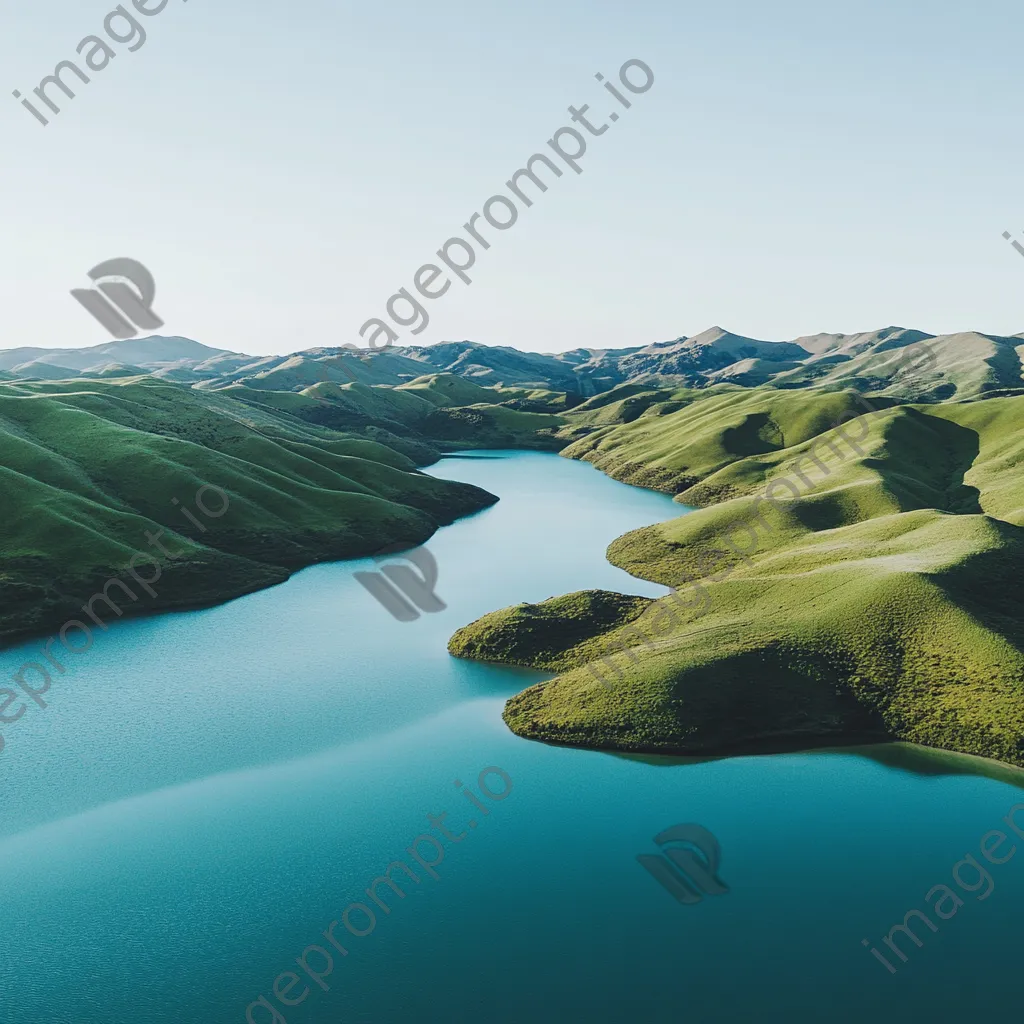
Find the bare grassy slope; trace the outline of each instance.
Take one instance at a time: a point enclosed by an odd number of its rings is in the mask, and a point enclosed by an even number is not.
[[[628,534],[611,544],[609,558],[633,574],[678,588],[678,596],[654,602],[639,616],[596,631],[577,621],[571,632],[543,607],[494,613],[453,637],[453,653],[484,650],[500,658],[519,617],[529,612],[534,627],[529,644],[515,645],[517,664],[530,663],[531,644],[564,673],[509,700],[505,721],[522,736],[613,749],[701,753],[892,737],[1024,765],[1024,431],[1024,397],[888,409],[844,427],[848,439],[819,426],[845,398],[840,393],[791,406],[788,392],[711,394],[674,412],[606,429],[591,450],[621,469],[694,480],[680,496],[700,494],[707,506],[678,519]],[[617,643],[628,651],[599,664],[594,651],[612,651]]]

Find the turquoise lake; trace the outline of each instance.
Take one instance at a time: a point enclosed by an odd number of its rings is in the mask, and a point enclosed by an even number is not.
[[[593,586],[653,596],[667,592],[607,564],[605,547],[625,531],[685,513],[667,497],[612,481],[590,466],[543,453],[493,452],[446,458],[428,472],[478,484],[502,498],[494,507],[439,531],[429,542],[447,610],[406,623],[395,621],[352,576],[377,567],[373,560],[313,566],[277,587],[210,609],[118,624],[75,658],[38,708],[4,729],[0,962],[0,1023],[19,1024],[245,1024],[247,1007],[263,997],[251,1020],[292,1024],[730,1022],[979,1021],[1017,1011],[1024,849],[1000,866],[981,860],[979,843],[1024,796],[1022,788],[984,775],[923,773],[914,751],[808,753],[673,763],[547,746],[513,736],[500,719],[505,699],[546,675],[452,660],[445,647],[453,631],[489,610]],[[688,906],[675,902],[636,861],[662,829],[692,821],[712,831],[722,846],[720,876],[730,891]],[[892,975],[860,942],[881,939],[938,884],[952,885],[964,904],[935,931],[915,926],[922,941]],[[432,879],[405,850],[443,812],[450,833]],[[406,898],[380,890],[390,913],[368,901],[366,887],[398,858],[419,870],[418,885],[398,874]],[[982,861],[994,883],[986,899],[954,886],[952,867],[968,854]],[[339,924],[333,931],[346,956],[322,934],[356,901],[377,911],[372,931],[359,938]],[[295,961],[313,944],[333,952],[333,970],[319,986]],[[508,774],[513,788],[501,801],[482,796],[478,775],[493,766]],[[27,644],[0,654],[5,681],[40,645]],[[486,816],[456,787],[455,779],[476,794]],[[500,795],[504,783],[493,771],[483,782]],[[348,919],[358,931],[370,928],[361,911]],[[306,964],[326,971],[326,962],[310,952]]]

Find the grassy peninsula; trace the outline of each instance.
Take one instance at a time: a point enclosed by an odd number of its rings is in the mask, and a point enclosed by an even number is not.
[[[937,337],[899,327],[852,335],[816,335],[781,343],[756,341],[715,328],[693,338],[628,349],[541,355],[463,342],[366,354],[334,348],[260,359],[173,338],[136,339],[83,350],[0,352],[0,502],[5,528],[0,554],[0,646],[82,616],[82,605],[141,551],[162,563],[157,606],[129,605],[126,614],[208,605],[281,581],[302,566],[423,542],[440,526],[498,500],[481,489],[428,477],[417,469],[458,448],[523,447],[560,451],[624,481],[665,491],[696,511],[615,540],[607,556],[626,571],[674,589],[658,601],[595,590],[495,611],[458,631],[449,643],[452,654],[560,673],[508,701],[504,720],[520,735],[554,742],[625,751],[699,755],[898,740],[1024,765],[1024,338],[967,333]],[[200,530],[182,515],[205,485],[230,496],[230,511]],[[170,562],[148,540],[154,535],[176,553]]]
[[[718,385],[701,390],[631,387],[601,395],[567,414],[565,456],[587,459],[618,478],[662,489],[697,509],[683,517],[625,535],[609,546],[608,559],[635,575],[676,589],[667,597],[651,602],[587,592],[492,613],[458,631],[450,643],[450,653],[554,670],[561,674],[510,699],[503,717],[516,734],[545,741],[621,751],[702,754],[901,740],[1024,765],[1024,394],[916,404],[880,394],[863,417],[834,428],[837,419],[866,409],[857,392]]]

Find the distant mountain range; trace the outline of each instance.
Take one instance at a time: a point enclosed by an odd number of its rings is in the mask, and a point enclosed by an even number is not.
[[[539,449],[586,461],[617,479],[669,493],[695,511],[627,534],[608,547],[608,560],[635,576],[677,589],[673,604],[590,590],[492,612],[455,634],[451,654],[560,673],[508,701],[504,721],[520,736],[599,749],[692,756],[897,739],[1024,765],[1024,463],[1022,338],[970,333],[939,336],[894,327],[856,335],[821,334],[784,342],[756,341],[715,328],[691,338],[632,348],[540,354],[464,342],[366,352],[326,347],[268,359],[211,348],[188,339],[155,337],[59,351],[22,348],[0,356],[0,484],[5,529],[0,539],[0,647],[89,619],[204,607],[281,582],[307,565],[420,545],[440,526],[494,504],[495,495],[417,470],[455,449]],[[177,505],[209,488],[231,509],[214,528],[197,535]],[[148,603],[133,565],[145,539],[158,566],[159,604]],[[837,425],[853,416],[855,436]]]
[[[859,334],[820,334],[787,341],[759,341],[714,327],[696,336],[620,349],[578,348],[552,355],[466,341],[444,342],[428,347],[400,346],[369,352],[340,348],[314,348],[283,356],[258,357],[210,347],[186,338],[158,336],[112,342],[83,349],[22,348],[0,351],[0,380],[111,379],[147,375],[207,390],[239,386],[257,390],[301,392],[320,384],[402,385],[436,373],[452,374],[479,385],[545,389],[591,397],[623,384],[678,385],[701,388],[716,385],[846,388],[924,401],[978,397],[1023,390],[1024,334],[1005,337],[973,332],[937,336],[896,326]]]

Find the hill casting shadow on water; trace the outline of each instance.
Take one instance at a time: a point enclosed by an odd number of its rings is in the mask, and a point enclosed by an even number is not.
[[[610,607],[612,595],[580,594],[494,612],[455,633],[448,647],[452,654],[554,669],[562,674],[512,698],[504,720],[519,735],[550,742],[609,750],[698,756],[896,740],[1024,765],[1024,647],[1020,628],[1024,569],[1024,482],[1014,468],[1024,460],[1024,396],[936,406],[892,406],[840,430],[823,425],[845,402],[843,394],[805,395],[763,390],[708,394],[671,413],[600,427],[565,450],[622,476],[658,480],[667,491],[692,478],[678,499],[704,506],[686,516],[627,534],[609,547],[609,560],[637,576],[677,588],[678,595],[627,609],[609,626],[593,609]],[[786,446],[737,458],[729,452],[742,425],[769,422],[774,423]]]

